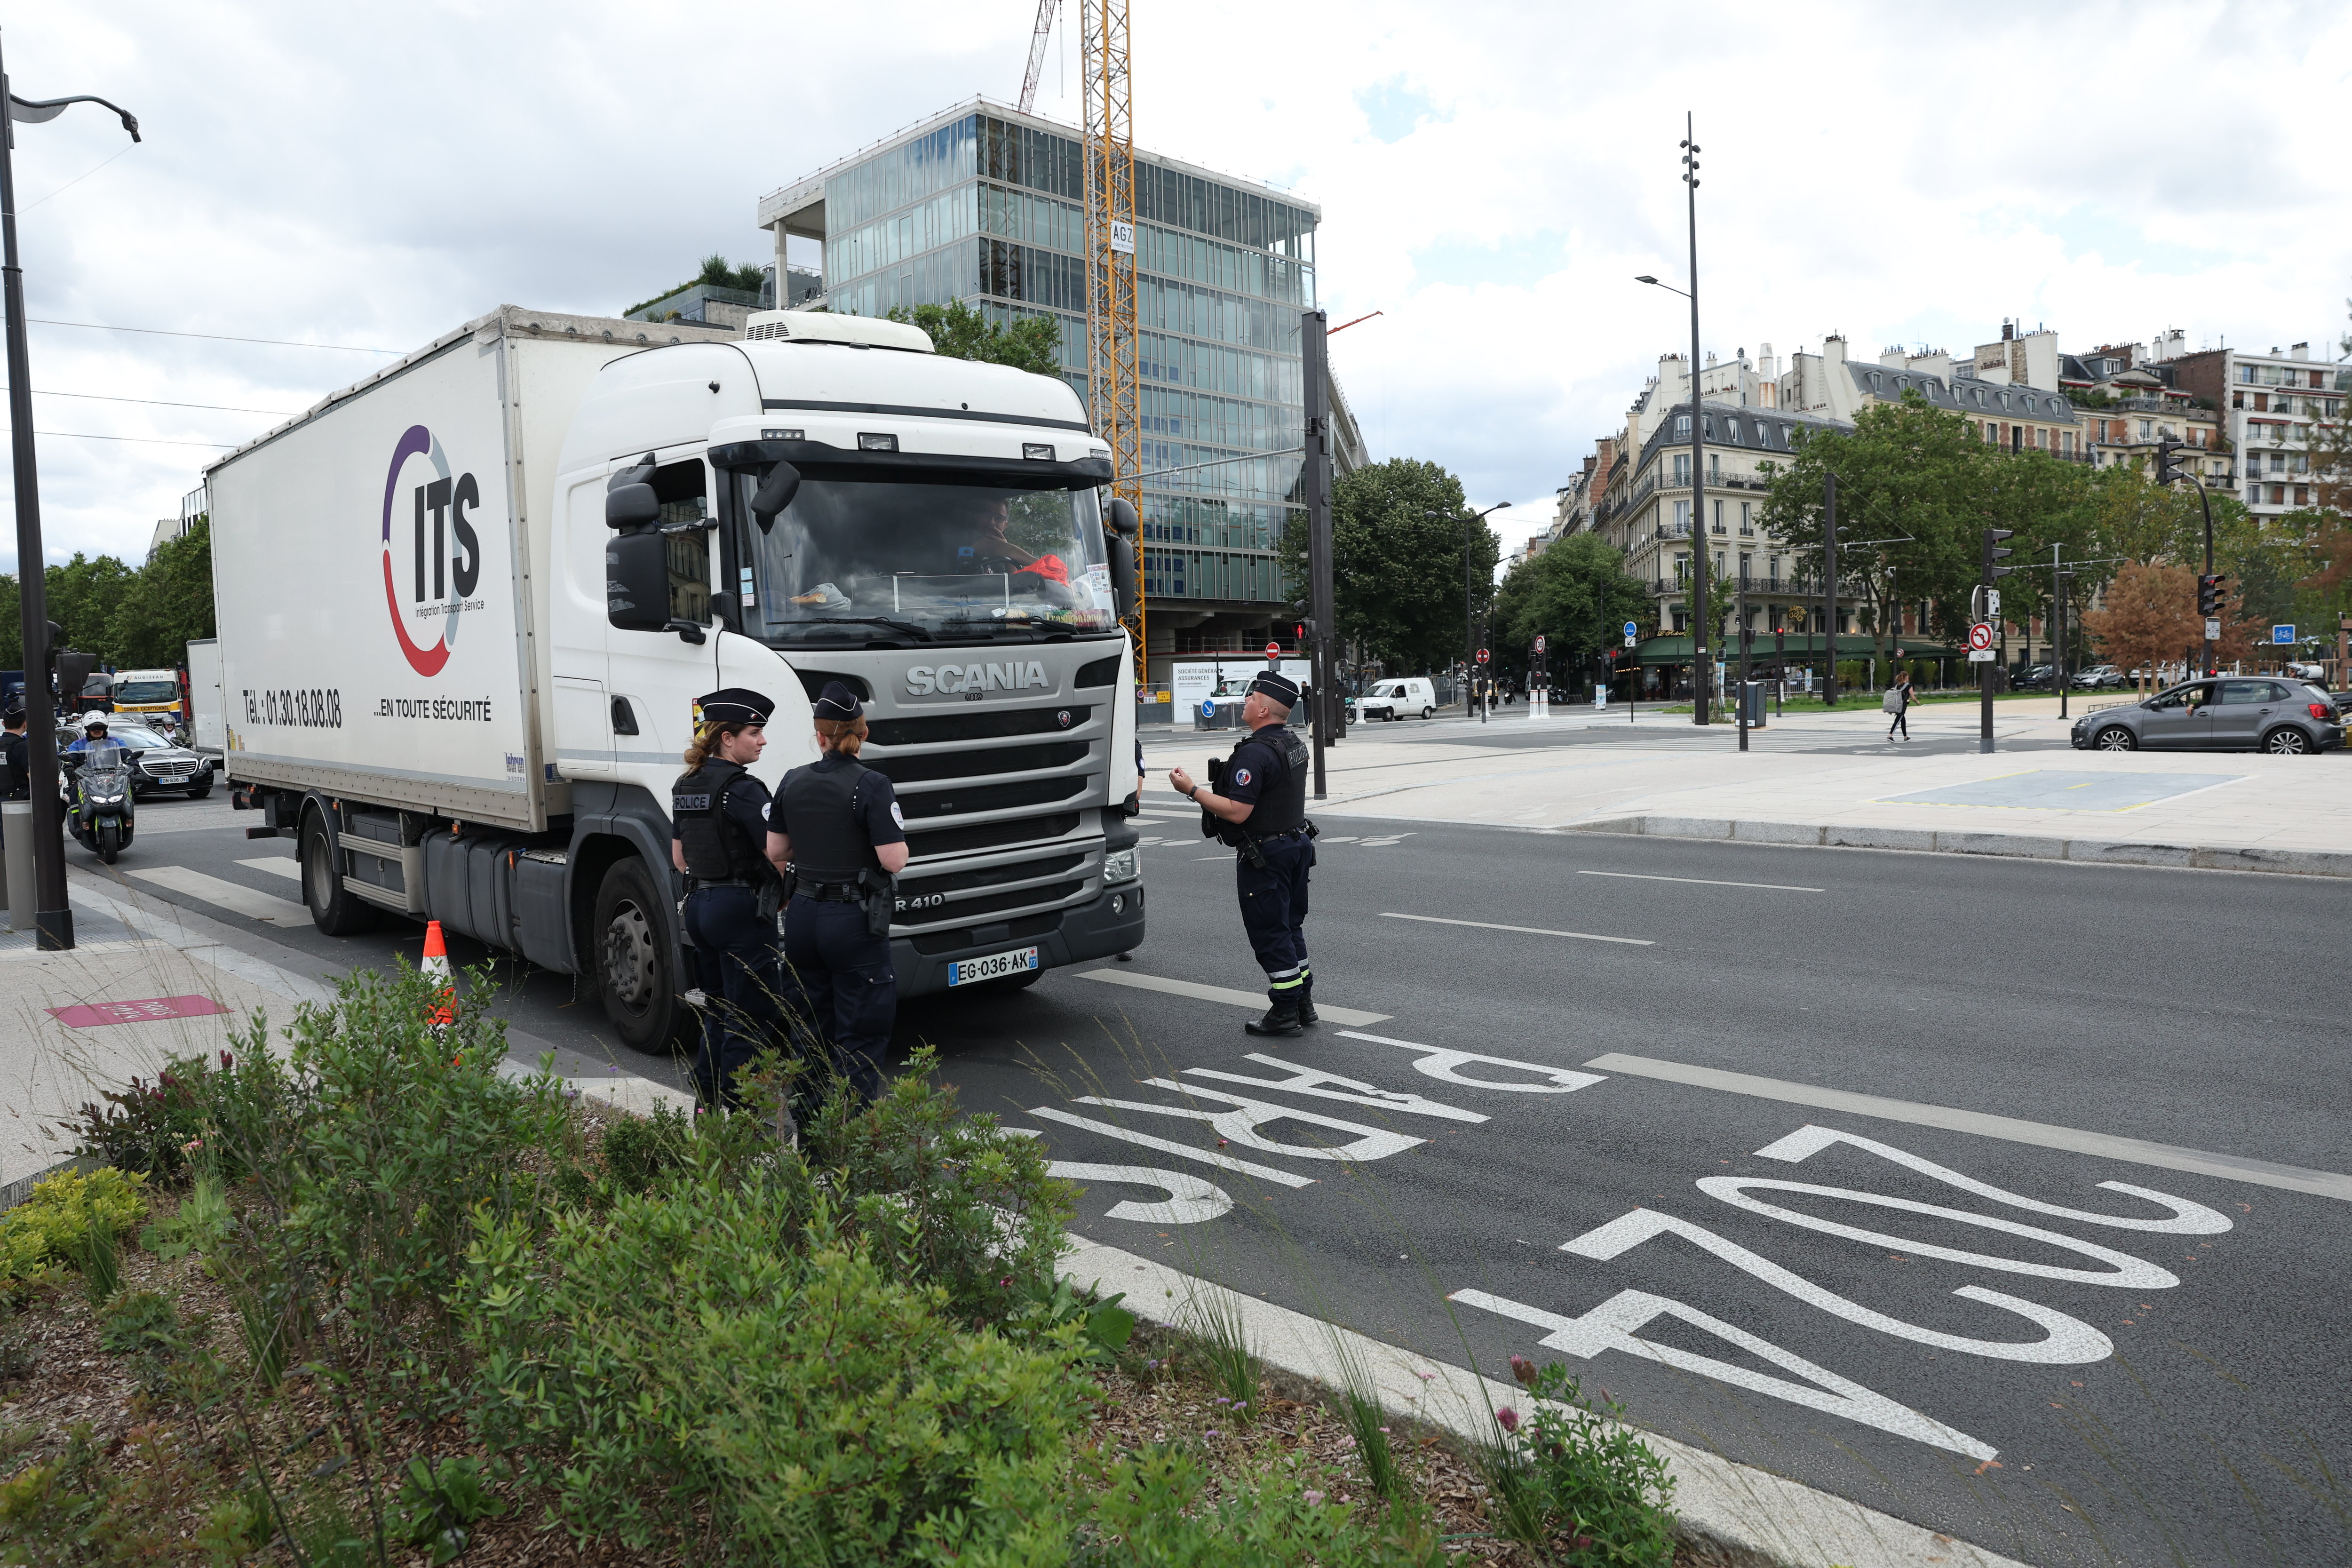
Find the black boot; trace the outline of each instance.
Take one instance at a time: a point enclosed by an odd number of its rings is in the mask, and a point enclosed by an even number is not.
[[[1302,988],[1297,1000],[1297,1017],[1299,1024],[1306,1026],[1314,1026],[1319,1023],[1319,1016],[1313,1002],[1311,989]]]
[[[1244,1023],[1245,1032],[1252,1036],[1294,1037],[1303,1033],[1299,1010],[1295,992],[1269,992],[1271,1005],[1262,1018]]]

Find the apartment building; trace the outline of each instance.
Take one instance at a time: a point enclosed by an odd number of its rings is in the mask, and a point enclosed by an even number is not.
[[[2001,342],[1980,346],[1966,365],[1957,365],[1944,351],[1911,353],[1898,347],[1886,350],[1876,363],[1851,361],[1843,335],[1825,336],[1820,354],[1797,353],[1779,382],[1778,407],[1850,425],[1864,407],[1915,393],[1931,405],[1966,417],[1979,439],[2014,452],[2035,450],[2078,461],[2088,461],[2082,424],[2072,402],[2059,388],[2055,334],[2044,331],[2019,340],[2006,323]]]
[[[2226,347],[2181,355],[2168,365],[2173,384],[2214,406],[2224,436],[2238,458],[2235,483],[2240,497],[2257,517],[2271,518],[2315,502],[2312,452],[2316,422],[2340,418],[2346,395],[2352,395],[2352,371],[2313,359],[2308,342],[2263,353]]]

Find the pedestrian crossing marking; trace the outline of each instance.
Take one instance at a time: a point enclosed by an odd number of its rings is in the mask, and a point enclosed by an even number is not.
[[[312,923],[306,906],[182,867],[131,868],[128,875],[249,919],[289,926]]]

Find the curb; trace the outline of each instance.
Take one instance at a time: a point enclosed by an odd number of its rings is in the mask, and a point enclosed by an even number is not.
[[[1073,1236],[1056,1271],[1074,1285],[1125,1293],[1124,1305],[1150,1321],[1205,1339],[1215,1318],[1241,1323],[1252,1351],[1267,1364],[1334,1388],[1369,1381],[1385,1408],[1475,1444],[1492,1437],[1495,1408],[1527,1399],[1519,1388],[1374,1340],[1318,1319],[1232,1290],[1143,1258]],[[2025,1564],[1856,1503],[1671,1439],[1643,1433],[1643,1439],[1664,1458],[1674,1480],[1677,1534],[1774,1568],[2026,1568]]]
[[[2028,858],[2105,865],[2128,865],[2342,878],[2352,878],[2352,853],[2246,847],[2214,847],[2100,839],[2072,839],[1990,832],[1858,826],[1659,816],[1632,816],[1561,825],[1561,830],[1810,847],[1832,847]]]

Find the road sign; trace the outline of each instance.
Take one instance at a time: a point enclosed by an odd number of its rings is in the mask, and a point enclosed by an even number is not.
[[[1969,645],[1972,654],[1991,648],[1994,638],[1993,626],[1988,622],[1980,621],[1971,626],[1969,635]]]
[[[1637,646],[1638,638],[1635,635],[1629,633],[1624,637],[1624,647],[1633,648]]]
[[[2217,618],[2209,618],[2204,622],[2205,627],[2204,636],[2207,640],[2218,640],[2221,634],[2221,622]]]
[[[1281,651],[1280,644],[1274,642],[1269,642],[1265,648],[1265,654],[1267,658],[1272,659],[1278,658]]]
[[[1971,648],[1968,655],[1968,661],[1973,663],[1993,663],[1997,657],[1995,651],[1990,648]]]
[[[1534,652],[1539,655],[1546,651],[1546,637],[1542,634],[1538,634],[1534,642]]]
[[[1476,651],[1476,661],[1481,665],[1486,664],[1489,659],[1489,650],[1482,647]]]
[[[2000,594],[1997,588],[1987,588],[1985,595],[1985,615],[1989,617],[1997,617],[2000,611]]]
[[[2295,634],[2296,628],[2293,624],[2274,625],[2271,627],[2273,644],[2283,645],[2292,644],[2296,640]]]
[[[1623,624],[1622,629],[1623,635],[1629,637],[1636,637],[1638,630],[1637,623],[1629,621]]]

